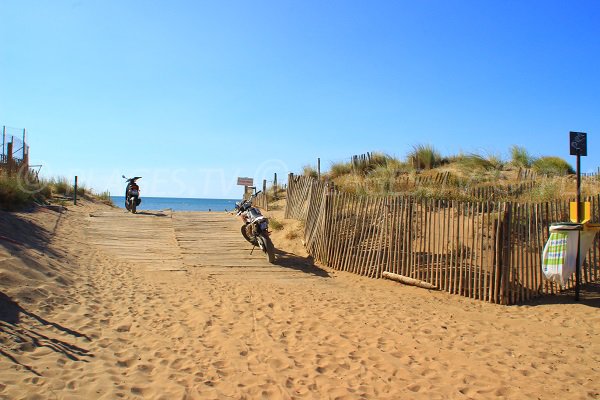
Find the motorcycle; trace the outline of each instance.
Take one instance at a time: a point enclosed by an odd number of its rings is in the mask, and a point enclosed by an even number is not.
[[[255,247],[259,247],[264,252],[269,263],[274,263],[274,247],[269,235],[268,226],[268,218],[262,215],[259,209],[252,206],[252,200],[262,191],[259,191],[251,196],[249,199],[237,202],[235,208],[237,216],[240,216],[244,224],[242,225],[241,230],[242,236],[250,243]]]
[[[139,185],[135,182],[142,177],[127,178],[123,175],[121,176],[126,180],[127,184],[125,192],[125,208],[135,214],[137,210],[137,206],[139,206],[141,202]]]

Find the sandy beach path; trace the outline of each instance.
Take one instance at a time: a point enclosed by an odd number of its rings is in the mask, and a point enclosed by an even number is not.
[[[103,208],[87,212],[71,211],[62,218],[50,248],[69,263],[70,283],[62,301],[36,310],[50,325],[23,318],[20,324],[50,343],[61,343],[63,351],[34,344],[24,350],[3,348],[12,358],[0,357],[3,382],[0,386],[0,398],[130,399],[476,399],[485,398],[594,399],[599,397],[600,342],[597,338],[600,316],[598,295],[578,304],[563,298],[517,307],[498,306],[381,280],[372,280],[313,266],[309,259],[280,250],[273,266],[241,237],[238,219],[226,213],[147,212],[136,215]]]

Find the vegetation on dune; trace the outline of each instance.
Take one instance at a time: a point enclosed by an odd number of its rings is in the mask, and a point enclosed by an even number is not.
[[[352,173],[352,164],[350,163],[338,162],[340,163],[336,163],[332,164],[329,172],[329,176],[333,179]]]
[[[4,174],[0,174],[0,208],[6,210],[16,210],[24,208],[35,203],[44,204],[51,202],[56,198],[64,198],[73,196],[74,185],[65,178],[55,178],[38,180],[32,174],[8,176]],[[108,205],[113,205],[109,192],[104,192],[99,194],[95,194],[83,184],[78,184],[77,191],[77,197],[101,201]]]
[[[39,183],[31,182],[27,179],[22,179],[21,177],[0,175],[0,208],[7,210],[15,210],[23,207],[35,201],[41,201],[50,196],[51,193],[48,188]]]
[[[502,159],[498,156],[491,156],[485,157],[478,154],[472,153],[465,155],[460,155],[456,157],[452,160],[457,166],[466,170],[475,170],[492,171],[497,170],[499,171],[503,169],[505,164]]]
[[[309,177],[315,178],[315,180],[318,176],[318,172],[317,169],[312,166],[308,165],[305,165],[303,168],[303,175]]]
[[[419,144],[420,145],[413,146],[413,150],[408,154],[408,163],[412,165],[415,169],[424,170],[432,169],[441,165],[443,160],[440,154],[433,146],[429,145],[425,145]]]
[[[575,173],[573,169],[570,164],[563,159],[559,157],[541,157],[532,162],[532,169],[541,174],[551,176],[562,176]]]
[[[516,145],[514,145],[510,148],[511,160],[512,166],[526,168],[530,168],[532,164],[534,159],[524,147]]]
[[[384,153],[369,153],[353,157],[347,162],[339,162],[332,164],[330,170],[321,174],[321,178],[330,181],[338,188],[346,192],[360,195],[369,194],[408,194],[424,198],[471,200],[542,201],[553,198],[571,198],[575,189],[572,182],[553,181],[574,173],[568,162],[559,157],[545,157],[535,158],[525,148],[515,145],[509,149],[510,158],[506,160],[499,155],[470,153],[444,157],[432,145],[415,145],[404,161]],[[600,179],[590,181],[582,188],[584,195],[596,194],[600,192]],[[316,171],[307,165],[302,172],[306,176],[316,177]]]
[[[270,217],[269,220],[269,227],[273,230],[282,230],[284,227],[282,223],[277,219],[273,217]]]

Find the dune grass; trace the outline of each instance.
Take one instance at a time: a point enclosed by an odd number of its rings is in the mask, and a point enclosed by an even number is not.
[[[535,158],[525,148],[515,145],[509,149],[510,158],[506,161],[500,155],[491,153],[486,155],[471,153],[443,157],[432,145],[415,145],[403,161],[382,152],[367,153],[361,157],[354,157],[350,162],[340,162],[332,164],[330,170],[322,174],[323,178],[331,181],[341,190],[358,195],[373,194],[407,194],[425,198],[471,200],[486,193],[494,193],[494,199],[505,201],[558,198],[568,198],[567,192],[557,189],[559,183],[550,181],[554,177],[558,178],[573,174],[573,169],[567,162],[559,157],[545,157]],[[519,174],[520,168],[530,168],[549,181],[543,183],[539,180],[523,180]],[[304,175],[313,176],[312,170],[305,168]]]
[[[35,203],[43,204],[54,201],[55,197],[63,197],[63,200],[57,200],[59,203],[65,199],[73,196],[74,184],[64,177],[36,180],[33,175],[14,175],[10,177],[4,174],[0,174],[0,208],[7,210],[16,210],[25,208]],[[84,184],[79,183],[77,189],[77,197],[100,201],[108,205],[113,205],[109,192],[105,192],[96,194]]]
[[[318,178],[318,173],[317,169],[312,166],[308,165],[305,165],[303,168],[303,175],[306,176],[316,179]]]
[[[529,153],[526,148],[517,145],[513,145],[510,149],[511,158],[511,162],[513,166],[517,167],[526,168],[531,168],[534,159]]]
[[[48,188],[35,181],[29,177],[0,175],[0,208],[7,210],[14,210],[22,208],[34,202],[43,202],[50,194]]]
[[[532,166],[533,170],[540,174],[551,176],[562,176],[575,173],[573,169],[570,164],[563,159],[559,157],[541,157],[532,162]]]
[[[426,170],[434,168],[441,165],[443,160],[439,152],[431,145],[426,145],[420,144],[414,146],[412,151],[407,155],[407,160],[415,169],[422,170]]]

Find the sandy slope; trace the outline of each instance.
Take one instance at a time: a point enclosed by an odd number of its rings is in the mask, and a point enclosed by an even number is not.
[[[30,213],[0,213],[0,398],[12,399],[131,398],[168,399],[378,399],[419,398],[600,399],[600,341],[598,337],[600,296],[596,287],[589,287],[584,301],[576,304],[566,296],[517,307],[496,306],[387,281],[378,281],[314,267],[285,230],[274,235],[275,246],[286,250],[278,254],[279,265],[271,266],[241,238],[235,217],[216,213],[150,213],[133,216],[86,202],[62,214],[46,211]]]

